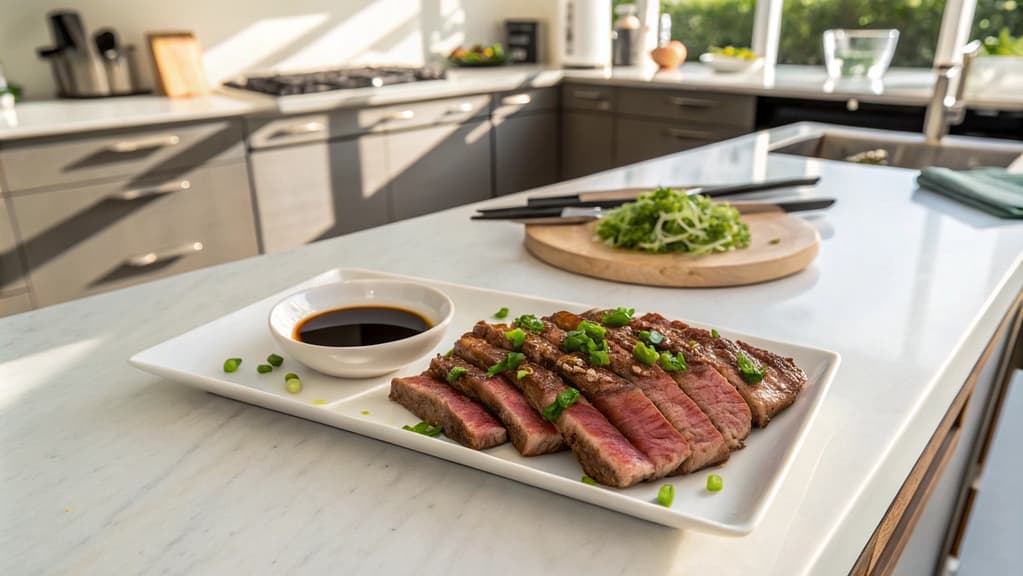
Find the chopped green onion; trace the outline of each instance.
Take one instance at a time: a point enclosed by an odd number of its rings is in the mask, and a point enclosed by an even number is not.
[[[226,373],[232,373],[237,371],[242,362],[242,358],[230,358],[225,360],[223,366],[223,371]]]
[[[638,335],[639,339],[648,344],[655,346],[659,345],[664,342],[665,338],[663,334],[654,330],[647,331],[639,331]]]
[[[285,376],[285,381],[292,379],[299,379],[299,377],[297,374],[288,372]]]
[[[509,352],[501,361],[495,364],[488,369],[487,374],[488,377],[493,377],[501,373],[517,369],[525,357],[523,354],[516,352]]]
[[[583,475],[580,481],[585,484],[593,486],[597,486],[599,485],[597,481],[587,475]]]
[[[507,317],[509,313],[509,308],[505,307],[503,307],[493,315],[493,317],[499,319],[503,319]]]
[[[455,366],[450,369],[446,377],[447,382],[450,384],[455,382],[458,378],[467,373],[467,369],[461,366]]]
[[[279,367],[284,363],[284,358],[276,354],[272,354],[267,357],[267,362],[274,367]]]
[[[675,492],[674,490],[674,486],[670,484],[663,484],[658,491],[657,499],[657,503],[665,507],[671,507],[674,497]]]
[[[688,370],[688,366],[684,356],[681,352],[675,354],[674,356],[668,352],[661,352],[658,362],[661,368],[667,372],[685,372]]]
[[[720,338],[720,334],[716,329],[712,329],[711,332],[712,337],[715,338],[715,339]]]
[[[782,239],[775,237],[777,238],[772,238],[769,242],[769,244],[774,245],[779,244],[781,240]]]
[[[290,378],[292,379],[287,379],[285,383],[287,391],[292,394],[296,394],[300,393],[302,389],[302,385],[301,381],[297,378]]]
[[[658,352],[653,348],[646,345],[642,342],[637,342],[634,347],[632,352],[635,359],[648,366],[653,365],[658,360],[659,356]]]
[[[606,328],[596,323],[584,320],[579,323],[579,325],[577,329],[582,331],[589,337],[595,341],[603,340],[606,336]]]
[[[635,309],[627,309],[623,307],[619,307],[614,310],[606,312],[603,316],[602,319],[603,324],[614,327],[620,327],[628,325],[632,317],[635,313]]]
[[[318,399],[314,399],[310,402],[314,405],[324,405],[328,404],[328,401],[324,399],[316,398]]]
[[[722,477],[716,474],[710,474],[707,478],[706,485],[706,489],[710,492],[718,492],[722,490],[723,486],[723,481]]]
[[[434,437],[438,436],[443,430],[441,426],[431,426],[428,422],[422,421],[414,426],[403,425],[402,429],[424,435]]]
[[[513,325],[535,333],[541,333],[544,328],[544,323],[533,314],[528,314],[520,316],[514,320]]]
[[[610,363],[609,354],[607,350],[594,350],[589,352],[589,362],[592,366],[599,367],[608,366]]]
[[[452,348],[443,355],[444,358],[450,358],[454,353],[454,349]]]
[[[758,383],[763,380],[766,374],[766,368],[759,368],[748,358],[739,351],[736,355],[737,366],[741,376],[746,382],[753,384]]]
[[[688,343],[691,347],[696,347],[700,344],[695,340],[689,340]]]
[[[273,366],[272,366],[268,364],[261,364],[257,366],[257,372],[261,374],[269,373],[273,370]]]
[[[543,418],[549,421],[553,421],[557,419],[563,411],[577,402],[580,397],[579,391],[574,388],[567,387],[558,394],[555,400],[542,411]]]
[[[588,343],[593,341],[581,330],[574,330],[567,333],[566,334],[562,342],[562,350],[569,353],[588,349]]]
[[[368,415],[371,413],[367,410],[361,410],[360,413],[362,415]]]
[[[526,334],[521,328],[516,328],[504,333],[505,337],[512,345],[515,350],[520,350],[526,338]]]
[[[517,371],[516,376],[516,378],[520,380],[525,377],[531,374],[532,374],[532,370],[527,368],[526,369],[522,369]]]

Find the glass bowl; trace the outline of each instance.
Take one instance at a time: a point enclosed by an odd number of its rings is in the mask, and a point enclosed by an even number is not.
[[[900,32],[894,29],[874,30],[857,30],[833,29],[823,32],[824,55],[828,76],[833,79],[842,78],[867,78],[878,81],[886,72],[890,64],[896,48]]]

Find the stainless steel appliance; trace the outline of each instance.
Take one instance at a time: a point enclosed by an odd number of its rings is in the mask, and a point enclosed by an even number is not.
[[[265,75],[256,75],[237,79],[226,82],[226,86],[277,96],[285,96],[316,93],[338,90],[373,87],[422,81],[443,79],[445,75],[443,69],[406,67],[364,67],[360,68],[342,68],[305,72]]]
[[[47,14],[54,43],[52,47],[39,48],[37,52],[40,57],[50,63],[59,96],[67,98],[87,98],[140,93],[133,60],[134,54],[130,46],[122,47],[117,40],[116,34],[110,29],[102,31],[92,39],[88,38],[82,18],[76,11],[60,10]]]
[[[506,50],[509,63],[538,63],[540,59],[540,22],[533,20],[509,20],[505,22],[506,36]]]
[[[601,68],[610,66],[612,53],[612,15],[611,0],[559,0],[560,50],[560,62],[562,66],[570,68]]]

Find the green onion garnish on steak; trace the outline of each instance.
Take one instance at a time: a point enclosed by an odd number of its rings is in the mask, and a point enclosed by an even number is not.
[[[578,390],[571,387],[567,387],[558,394],[555,400],[542,411],[543,418],[552,422],[558,418],[564,410],[576,403],[580,399],[580,394]]]
[[[526,334],[521,328],[515,328],[504,333],[506,339],[511,343],[514,350],[520,350],[526,338]]]
[[[461,366],[455,366],[450,369],[446,377],[447,382],[450,384],[454,383],[458,378],[467,373],[467,369]]]
[[[648,331],[645,330],[639,331],[638,335],[639,339],[648,344],[655,346],[659,345],[664,342],[665,338],[663,334],[654,330]]]
[[[716,329],[712,329],[711,332],[712,337],[715,338],[715,339],[720,338],[720,334]]]
[[[523,354],[516,352],[509,352],[502,360],[488,369],[487,373],[488,377],[493,377],[501,373],[517,369],[519,365],[525,358]]]
[[[268,364],[261,364],[257,366],[257,372],[261,374],[269,373],[273,370],[273,366],[272,366]]]
[[[279,367],[284,363],[284,358],[276,354],[272,354],[267,357],[267,363],[274,367]]]
[[[653,348],[648,346],[642,342],[637,342],[634,347],[632,352],[635,359],[648,366],[653,365],[659,358],[658,352]]]
[[[766,374],[766,368],[759,368],[748,358],[740,352],[736,354],[737,366],[741,376],[746,382],[753,384],[758,383],[763,380]]]
[[[623,307],[619,307],[614,310],[606,312],[603,316],[602,319],[603,324],[614,327],[620,327],[628,325],[632,317],[635,313],[635,309],[627,309]]]
[[[526,314],[518,317],[514,320],[513,325],[535,333],[541,333],[544,328],[544,323],[532,314]]]
[[[597,486],[599,485],[597,481],[587,475],[583,475],[580,481],[585,484],[593,486]]]
[[[499,319],[503,319],[507,317],[509,313],[509,308],[503,306],[500,310],[493,314],[493,317]]]
[[[663,484],[658,491],[657,499],[657,503],[665,507],[671,507],[674,497],[674,486],[670,484]]]
[[[432,437],[435,437],[444,431],[441,426],[431,426],[428,422],[422,421],[413,426],[404,425],[401,429]]]
[[[661,352],[658,362],[661,368],[668,372],[686,372],[688,368],[686,361],[681,352],[677,353],[673,355],[668,352]]]

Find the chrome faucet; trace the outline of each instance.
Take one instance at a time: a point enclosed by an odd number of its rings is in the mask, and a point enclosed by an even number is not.
[[[923,130],[927,143],[938,144],[948,132],[950,125],[957,125],[963,122],[966,110],[964,100],[965,87],[970,68],[980,49],[980,42],[975,40],[966,45],[962,51],[962,60],[961,64],[949,63],[941,63],[936,66],[937,76],[933,92],[927,107]],[[948,93],[953,79],[958,79],[954,95]]]

